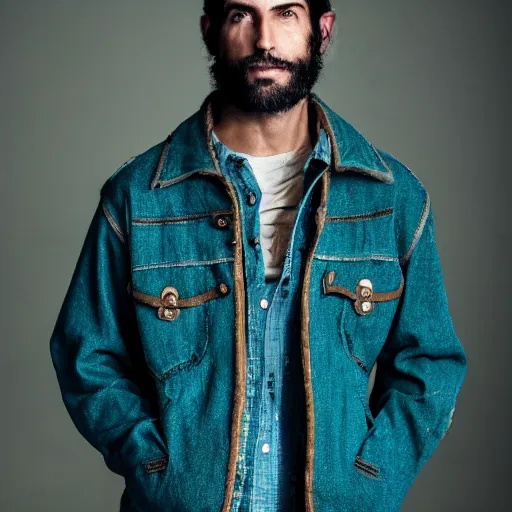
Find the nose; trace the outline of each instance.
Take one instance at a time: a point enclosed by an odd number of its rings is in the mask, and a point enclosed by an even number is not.
[[[273,30],[270,22],[264,18],[261,18],[259,22],[257,31],[256,40],[256,47],[262,50],[267,51],[274,48]]]

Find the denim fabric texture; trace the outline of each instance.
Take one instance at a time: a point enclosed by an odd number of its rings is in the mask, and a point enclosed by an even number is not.
[[[125,479],[120,511],[179,512],[214,511],[229,512],[252,501],[257,510],[271,510],[295,495],[297,509],[309,512],[398,511],[413,480],[448,431],[466,370],[466,356],[451,319],[435,237],[434,213],[428,192],[412,171],[392,155],[377,148],[314,93],[308,97],[319,153],[305,165],[305,193],[281,278],[276,283],[265,283],[263,262],[257,246],[259,189],[246,163],[231,154],[221,166],[211,137],[217,102],[214,90],[195,112],[162,141],[124,163],[104,184],[50,339],[50,352],[66,408],[79,433],[102,454],[108,468]],[[270,397],[267,377],[272,371],[282,385],[274,383],[275,398]],[[370,369],[377,363],[373,392],[367,397]],[[322,153],[322,137],[328,137],[330,153],[327,161]],[[269,435],[270,452],[262,453],[260,444]],[[263,296],[269,301],[269,309],[259,307]],[[278,412],[282,432],[272,421]],[[261,486],[271,490],[262,500]]]
[[[213,134],[214,145],[219,164],[224,173],[237,187],[241,195],[246,191],[254,191],[257,200],[253,205],[242,202],[243,233],[252,233],[250,240],[244,239],[244,249],[260,272],[246,275],[248,303],[247,358],[247,378],[246,405],[243,417],[232,512],[284,512],[297,510],[297,482],[302,476],[300,455],[305,451],[305,413],[300,396],[295,396],[303,384],[300,362],[300,333],[297,328],[300,314],[298,298],[302,279],[301,271],[308,227],[311,220],[312,190],[322,174],[331,163],[331,146],[325,130],[321,129],[317,142],[304,167],[303,198],[299,205],[280,279],[274,282],[265,280],[262,251],[259,244],[250,245],[259,234],[259,220],[258,211],[261,191],[248,161],[226,146]],[[268,308],[263,310],[259,302],[263,299],[267,300]]]

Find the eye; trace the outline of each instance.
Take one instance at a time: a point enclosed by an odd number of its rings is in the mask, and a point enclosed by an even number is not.
[[[245,15],[245,13],[243,12],[235,12],[231,17],[230,21],[234,23],[238,23]]]
[[[285,18],[289,18],[295,16],[295,12],[293,10],[289,9],[288,9],[284,11],[283,10],[282,14]],[[290,15],[291,16],[286,15],[288,12]]]

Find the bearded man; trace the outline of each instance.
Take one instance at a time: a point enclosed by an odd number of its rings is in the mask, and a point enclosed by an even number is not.
[[[465,373],[466,357],[451,320],[436,243],[430,196],[416,176],[399,160],[377,148],[312,91],[323,67],[322,58],[332,38],[335,16],[328,0],[206,0],[200,23],[203,40],[213,60],[210,70],[214,88],[197,111],[160,142],[124,163],[105,183],[51,338],[50,347],[64,402],[78,430],[103,456],[107,466],[126,480],[120,511],[173,511],[272,512],[397,511],[417,473],[448,430]]]

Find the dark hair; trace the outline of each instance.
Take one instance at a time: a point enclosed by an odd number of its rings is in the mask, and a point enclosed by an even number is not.
[[[226,0],[204,0],[203,9],[204,13],[208,15],[211,21],[210,29],[205,42],[210,53],[214,56],[217,52],[217,43],[222,23],[224,5]],[[332,10],[330,0],[306,0],[310,11],[310,18],[312,29],[316,39],[320,39],[319,28],[318,26],[320,17],[325,13]]]

